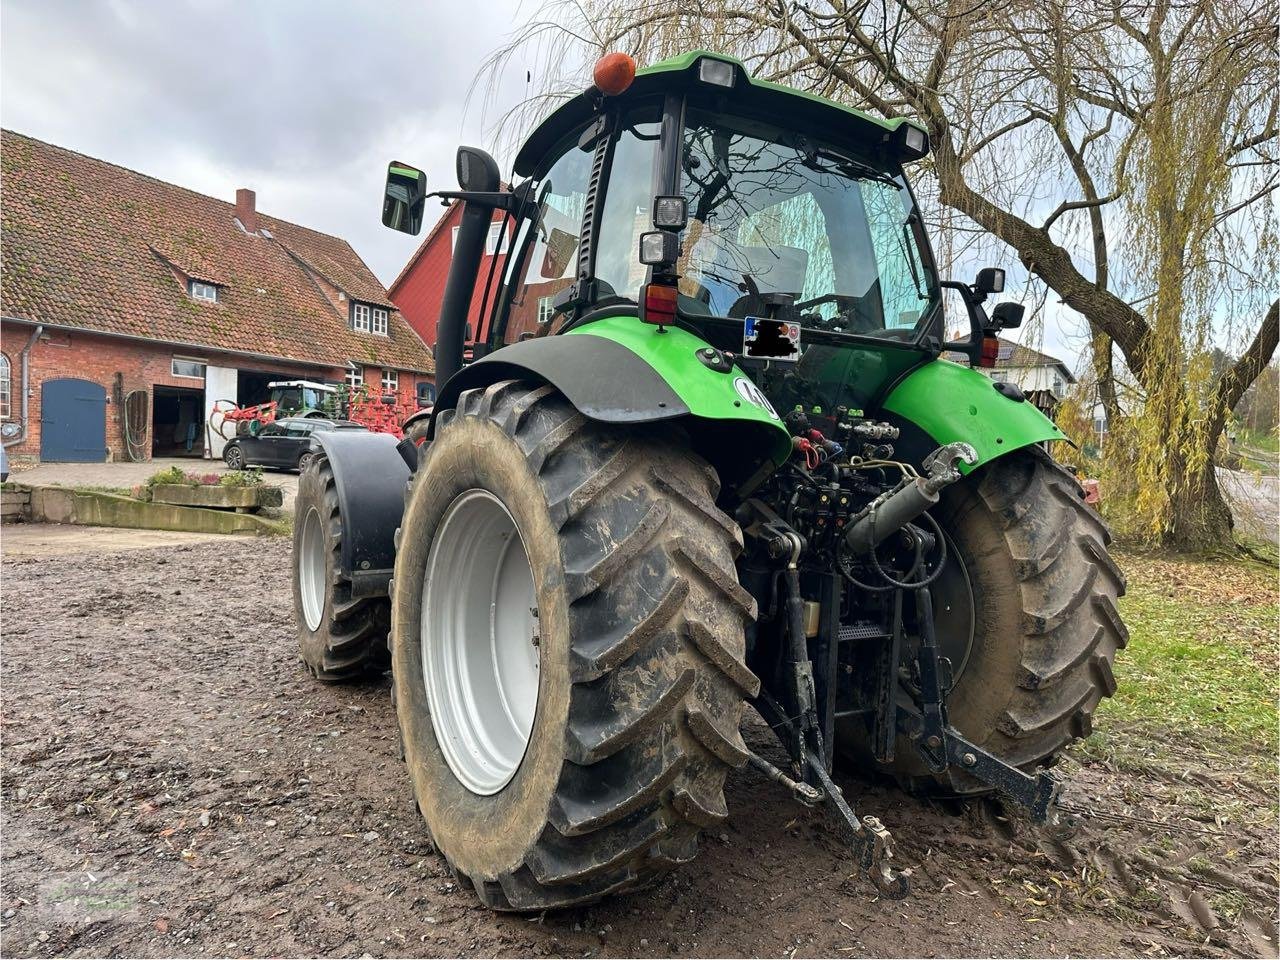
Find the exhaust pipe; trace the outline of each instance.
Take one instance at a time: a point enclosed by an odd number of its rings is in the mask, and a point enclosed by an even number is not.
[[[462,368],[466,326],[470,307],[493,213],[494,206],[464,201],[458,235],[442,299],[434,349],[436,367],[435,380],[438,396],[450,378]],[[466,192],[494,193],[500,189],[500,174],[496,163],[490,155],[478,148],[460,147],[457,156],[458,185]]]
[[[957,465],[961,462],[972,466],[978,458],[973,446],[959,441],[939,448],[925,458],[923,465],[927,473],[925,477],[915,477],[877,498],[855,518],[845,533],[845,545],[855,555],[865,555],[938,503],[940,491],[962,477]]]

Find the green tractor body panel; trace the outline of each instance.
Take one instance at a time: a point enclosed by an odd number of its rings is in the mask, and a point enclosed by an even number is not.
[[[704,340],[679,327],[660,327],[642,322],[633,316],[618,316],[597,320],[567,332],[565,337],[594,337],[606,339],[624,347],[645,363],[676,393],[691,415],[709,421],[733,421],[757,424],[770,439],[770,458],[776,465],[784,462],[792,452],[791,437],[775,410],[740,369],[732,365],[726,373],[713,369],[697,357],[698,351],[709,348]]]
[[[918,367],[892,390],[882,404],[883,409],[915,424],[940,445],[957,441],[969,443],[978,454],[978,463],[960,468],[967,473],[1003,455],[1035,443],[1067,439],[1060,429],[1031,403],[1012,399],[1000,393],[986,376],[967,368],[942,359]]]

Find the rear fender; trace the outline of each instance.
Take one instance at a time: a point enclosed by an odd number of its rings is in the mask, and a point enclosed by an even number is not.
[[[961,464],[961,472],[967,473],[1003,455],[1036,443],[1069,440],[1061,430],[1031,402],[1014,399],[1000,392],[992,381],[974,370],[943,360],[936,360],[918,367],[897,384],[882,404],[882,408],[913,425],[926,434],[934,447],[957,441],[969,442],[978,454],[977,462],[968,466]],[[910,451],[921,456],[930,451]]]
[[[512,378],[552,384],[584,417],[609,424],[679,424],[690,436],[694,449],[716,467],[726,485],[735,486],[783,462],[791,453],[791,440],[776,411],[739,368],[726,361],[712,366],[698,357],[699,352],[710,349],[706,341],[679,327],[660,328],[640,321],[634,316],[616,316],[592,321],[565,334],[523,341],[497,350],[459,372],[443,387],[434,412],[454,407],[461,392]]]
[[[351,581],[353,597],[386,595],[395,560],[395,531],[400,525],[410,470],[398,449],[396,439],[388,434],[351,431],[315,431],[312,436],[322,447],[333,470],[343,531],[340,561],[341,573]]]

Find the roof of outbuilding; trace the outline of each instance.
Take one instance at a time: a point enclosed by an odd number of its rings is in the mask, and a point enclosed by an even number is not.
[[[996,369],[1009,368],[1024,368],[1054,366],[1061,368],[1072,383],[1076,382],[1076,377],[1062,360],[1006,338],[999,337],[1000,351],[996,364]]]
[[[220,350],[246,352],[324,366],[354,363],[433,373],[431,352],[394,307],[379,281],[345,240],[258,213],[259,234],[248,234],[237,223],[233,204],[4,129],[0,142],[3,183],[1,300],[5,317]],[[347,298],[388,308],[389,336],[359,333],[348,327],[347,302],[335,298],[339,290]],[[179,275],[220,286],[217,303],[191,299]]]

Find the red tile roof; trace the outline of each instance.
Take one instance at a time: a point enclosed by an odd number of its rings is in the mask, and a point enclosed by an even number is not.
[[[393,306],[381,284],[345,240],[258,213],[263,235],[248,235],[235,223],[235,205],[6,130],[0,136],[2,174],[0,304],[6,317],[188,345],[251,353],[331,367],[355,363],[434,373],[431,352]],[[352,331],[347,316],[350,299],[389,308],[389,337]],[[198,302],[189,296],[178,274],[219,285],[218,303]]]

